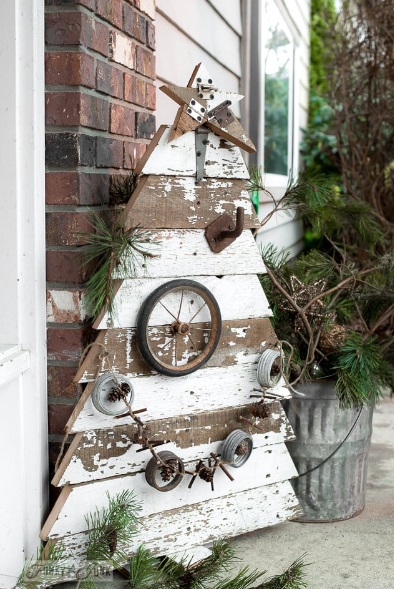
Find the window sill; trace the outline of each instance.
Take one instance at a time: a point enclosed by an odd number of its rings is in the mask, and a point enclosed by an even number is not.
[[[4,345],[0,345],[0,387],[17,378],[30,367],[30,351],[22,350],[20,345]]]

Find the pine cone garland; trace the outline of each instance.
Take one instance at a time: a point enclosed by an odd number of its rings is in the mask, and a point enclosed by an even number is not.
[[[200,469],[199,473],[199,477],[206,482],[212,482],[214,477],[214,472],[212,468],[206,466],[202,466]]]
[[[113,386],[111,390],[111,391],[108,395],[108,401],[113,402],[115,402],[126,399],[130,393],[130,386],[125,382],[124,382],[119,385],[120,384],[115,384],[114,388]]]

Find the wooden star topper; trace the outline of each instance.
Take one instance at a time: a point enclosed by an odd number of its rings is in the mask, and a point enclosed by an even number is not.
[[[241,148],[249,152],[257,151],[255,147],[229,107],[243,98],[243,96],[235,93],[222,91],[217,88],[212,78],[201,63],[195,67],[187,87],[183,87],[172,85],[166,85],[159,87],[162,91],[180,105],[176,118],[169,137],[169,142],[189,131],[194,130],[204,125],[217,134]]]

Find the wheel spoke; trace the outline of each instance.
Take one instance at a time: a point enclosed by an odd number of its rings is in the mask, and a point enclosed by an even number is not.
[[[195,351],[197,351],[197,348],[194,343],[192,338],[191,337],[189,332],[187,335],[190,340]]]
[[[184,290],[182,289],[181,293],[181,297],[179,309],[177,318],[175,319],[179,321],[179,319],[182,307],[183,302],[183,298]]]
[[[177,319],[173,313],[165,306],[161,300],[159,300],[159,302],[166,311],[176,320],[177,320]]]
[[[206,305],[207,307],[207,303],[205,301],[204,303],[193,316],[188,322],[189,323],[191,323],[193,320],[200,312]]]

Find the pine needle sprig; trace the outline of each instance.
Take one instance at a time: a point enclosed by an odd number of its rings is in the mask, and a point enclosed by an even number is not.
[[[129,200],[133,193],[138,183],[139,175],[132,170],[129,174],[126,175],[112,176],[110,182],[109,195],[110,199],[110,203],[115,205],[122,204],[126,204]]]
[[[146,263],[149,258],[155,257],[148,249],[151,244],[151,235],[149,231],[144,231],[137,227],[126,227],[121,223],[119,215],[115,215],[112,223],[108,223],[94,211],[91,217],[91,224],[94,231],[80,234],[88,244],[85,248],[85,265],[94,265],[94,269],[86,284],[85,299],[85,304],[88,314],[94,318],[105,308],[111,318],[114,312],[114,274],[120,277],[131,277],[135,275],[138,267],[146,270]]]
[[[305,580],[305,567],[310,565],[304,562],[305,554],[291,564],[287,570],[281,574],[272,577],[254,589],[302,589],[307,587],[307,584]]]
[[[132,556],[129,561],[129,583],[130,589],[152,589],[159,588],[166,576],[166,570],[160,567],[160,560],[152,555],[144,546],[140,546],[135,555]]]
[[[222,580],[216,585],[213,586],[212,589],[253,589],[252,585],[262,577],[265,573],[265,571],[261,572],[256,570],[251,571],[248,567],[243,567],[238,573],[235,577]]]
[[[55,544],[50,543],[45,546],[41,546],[37,552],[36,558],[33,558],[26,562],[16,582],[15,589],[38,589],[42,587],[47,587],[53,584],[58,578],[60,570],[66,561],[64,555],[65,553],[63,544],[60,541]]]
[[[107,494],[109,506],[100,511],[97,509],[93,512],[85,516],[88,533],[88,545],[86,551],[86,557],[88,561],[97,561],[108,560],[112,561],[117,565],[127,561],[127,557],[123,551],[122,547],[130,544],[135,534],[138,521],[137,513],[140,508],[139,504],[135,499],[134,494],[127,490],[113,497]]]

